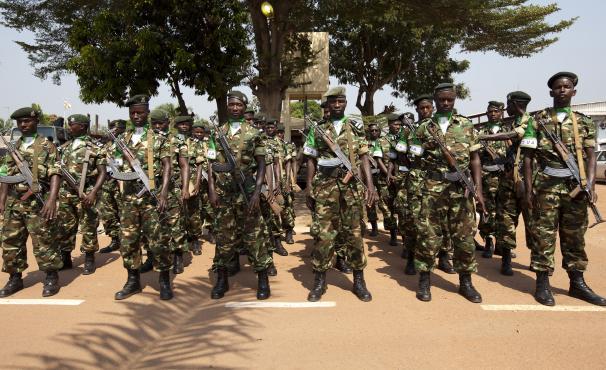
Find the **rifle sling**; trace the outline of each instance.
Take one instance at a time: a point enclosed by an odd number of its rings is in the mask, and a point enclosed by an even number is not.
[[[85,154],[80,180],[78,191],[80,197],[84,196],[85,185],[87,177],[88,168],[91,151],[87,147]]]
[[[353,141],[350,122],[348,121],[346,124],[345,131],[347,142],[348,151],[349,157],[350,162],[352,166],[355,166],[355,160],[353,146]]]
[[[148,176],[150,184],[150,190],[155,190],[155,184],[154,167],[153,144],[153,133],[148,130],[146,134],[147,134],[147,167]],[[172,152],[171,157],[172,159]]]
[[[38,173],[38,165],[39,155],[41,150],[41,146],[43,138],[37,135],[35,140],[33,144],[34,148],[32,163],[32,193],[39,193],[40,189],[38,178],[39,174]]]
[[[519,165],[521,158],[521,147],[518,143],[518,148],[517,148],[515,160],[514,159],[513,178],[514,184],[521,180],[520,179],[519,169]],[[520,126],[522,126],[529,121],[530,115],[526,114],[524,114],[521,119],[520,122]]]
[[[581,184],[580,183],[581,188],[585,188],[586,184],[586,175],[584,162],[582,154],[582,146],[580,141],[578,123],[575,113],[571,111],[571,117],[573,125],[573,130],[574,138],[576,153],[580,176]]]

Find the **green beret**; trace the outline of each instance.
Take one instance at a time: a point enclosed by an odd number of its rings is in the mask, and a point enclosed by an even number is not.
[[[193,124],[194,120],[192,116],[188,115],[184,115],[186,116],[177,116],[175,119],[175,124],[186,122]]]
[[[387,115],[387,118],[388,122],[393,121],[399,120],[400,119],[400,115],[395,113],[391,113]]]
[[[559,72],[555,74],[548,80],[547,84],[549,88],[552,88],[553,83],[557,80],[561,78],[566,78],[570,79],[573,83],[573,86],[576,86],[578,82],[578,76],[575,74],[571,72]]]
[[[67,120],[68,124],[71,123],[77,123],[89,125],[90,123],[90,119],[88,116],[81,114],[72,114],[74,115],[70,115]]]
[[[272,124],[270,125],[277,125],[277,123],[278,123],[276,119],[271,117],[267,117],[269,118],[266,118],[266,124],[268,125]]]
[[[261,112],[257,112],[259,113],[255,113],[254,118],[255,121],[265,121],[266,119],[265,115]]]
[[[169,119],[169,114],[165,110],[159,109],[153,109],[149,115],[150,121],[154,122],[163,121],[168,121]]]
[[[331,97],[345,97],[346,95],[346,91],[345,87],[341,86],[337,86],[330,89],[326,92],[324,96],[328,98]]]
[[[507,96],[507,100],[515,101],[530,102],[531,100],[531,96],[526,93],[522,91],[513,91],[515,92],[510,92]]]
[[[129,107],[131,106],[144,105],[148,105],[149,103],[150,98],[148,95],[144,94],[139,94],[131,97],[125,102],[125,106]]]
[[[255,110],[251,108],[252,109],[248,109],[243,113],[247,114],[245,113],[250,113],[255,114]]]
[[[434,93],[445,90],[453,90],[454,92],[455,86],[453,83],[445,82],[437,85],[434,89]]]
[[[426,100],[431,101],[433,104],[433,96],[430,94],[422,94],[414,99],[413,103],[414,105],[418,105],[421,101]]]
[[[241,101],[244,105],[248,105],[248,99],[246,95],[240,91],[234,90],[235,91],[230,91],[227,95],[228,99],[236,99]]]
[[[488,103],[488,107],[495,107],[501,109],[503,109],[505,105],[503,102],[495,101],[489,101]]]
[[[25,118],[38,117],[39,114],[34,108],[30,107],[24,107],[17,110],[11,114],[10,118],[15,120]]]
[[[378,126],[378,122],[374,121],[370,122],[367,125],[368,129],[369,128],[372,126]]]
[[[205,128],[205,124],[203,122],[197,121],[199,122],[195,122],[192,126],[192,128]]]
[[[109,126],[118,127],[126,127],[126,121],[121,119],[116,119],[118,120],[112,120],[109,124]]]

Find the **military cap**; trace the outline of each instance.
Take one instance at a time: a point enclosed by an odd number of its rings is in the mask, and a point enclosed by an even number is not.
[[[548,80],[547,85],[551,88],[554,82],[559,79],[562,78],[566,78],[570,79],[573,83],[574,86],[576,86],[578,82],[578,77],[575,73],[569,72],[559,72],[555,74]]]
[[[341,86],[337,86],[330,89],[326,92],[324,96],[328,98],[329,97],[345,97],[346,95],[346,91],[345,87]]]
[[[270,125],[277,125],[278,123],[276,119],[271,117],[267,117],[269,118],[266,118],[266,124],[268,125],[272,124]]]
[[[531,101],[531,96],[526,93],[522,91],[513,91],[515,92],[510,92],[507,96],[507,100],[516,101],[520,101],[527,102]]]
[[[285,131],[285,127],[282,123],[278,123],[276,128],[278,132],[279,131]]]
[[[265,121],[266,119],[265,115],[261,112],[257,112],[256,114],[255,112],[254,119],[256,121]]]
[[[149,116],[150,120],[153,121],[165,121],[169,120],[169,114],[165,110],[159,109],[156,109],[152,110]]]
[[[124,103],[127,107],[139,105],[148,105],[149,103],[150,98],[148,95],[144,94],[139,94],[131,97]]]
[[[77,123],[89,125],[90,123],[90,119],[88,116],[81,114],[72,114],[74,115],[70,115],[67,120],[69,124],[70,123]]]
[[[395,113],[391,113],[387,115],[387,118],[388,122],[393,121],[399,120],[400,119],[400,115]]]
[[[445,82],[437,85],[434,89],[434,93],[445,90],[453,90],[455,89],[455,85],[452,83]]]
[[[245,113],[250,113],[255,114],[255,110],[251,108],[249,109],[248,109],[243,113],[247,114]]]
[[[243,93],[239,91],[235,90],[231,91],[227,94],[228,99],[236,99],[241,101],[244,105],[248,105],[248,100],[247,96]]]
[[[325,109],[323,108],[327,108],[327,101],[323,101],[320,105],[320,108]]]
[[[414,114],[410,112],[406,112],[399,116],[400,120],[403,120],[405,117],[412,121],[414,121]]]
[[[488,103],[488,107],[495,107],[501,109],[503,109],[505,105],[503,102],[495,101],[489,101]]]
[[[192,116],[188,115],[183,115],[185,116],[177,116],[175,119],[175,124],[186,122],[188,122],[192,124],[194,120]]]
[[[433,96],[430,94],[422,94],[414,99],[413,103],[414,105],[418,105],[421,101],[426,100],[432,101],[433,103]]]
[[[113,127],[126,127],[126,121],[121,119],[119,119],[111,121],[109,125]]]
[[[39,116],[39,112],[37,112],[34,108],[30,107],[24,107],[17,110],[11,114],[10,118],[15,120],[25,118],[37,117]]]
[[[378,126],[378,122],[374,121],[372,121],[368,123],[367,126],[369,129],[370,127],[371,126]]]

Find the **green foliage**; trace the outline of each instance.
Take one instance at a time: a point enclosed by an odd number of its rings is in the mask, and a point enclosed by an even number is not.
[[[318,102],[313,100],[307,100],[307,112],[311,117],[313,119],[317,121],[321,120],[323,116],[323,110]],[[300,101],[296,102],[292,102],[290,105],[290,109],[291,117],[300,118],[304,118],[304,102]]]

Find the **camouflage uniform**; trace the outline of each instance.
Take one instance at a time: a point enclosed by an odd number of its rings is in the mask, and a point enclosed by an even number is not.
[[[571,198],[569,194],[576,185],[572,178],[563,174],[567,171],[567,167],[553,146],[551,141],[543,132],[538,130],[538,123],[534,122],[526,130],[525,138],[531,136],[537,139],[537,147],[535,151],[535,156],[539,169],[533,185],[536,208],[532,213],[532,229],[535,246],[535,252],[531,257],[531,270],[536,271],[553,271],[555,264],[554,255],[557,235],[559,235],[562,255],[562,267],[568,271],[584,271],[588,263],[584,237],[588,224],[588,201],[586,196]],[[595,149],[595,126],[591,118],[577,112],[572,112],[569,107],[564,109],[546,109],[539,115],[550,120],[546,127],[553,133],[558,136],[570,152],[576,158],[572,120],[571,115],[574,114],[578,123],[580,141],[583,148],[583,157],[585,157],[585,149]]]
[[[32,237],[33,252],[40,271],[57,271],[63,266],[59,248],[54,242],[54,223],[43,219],[39,214],[42,206],[33,195],[25,200],[19,200],[30,189],[24,184],[16,184],[9,186],[4,215],[4,222],[1,235],[3,254],[3,266],[2,271],[12,274],[22,272],[28,268],[26,244],[28,236]],[[55,146],[45,138],[35,135],[34,143],[26,143],[22,136],[16,141],[15,146],[25,161],[29,163],[35,180],[42,184],[48,184],[52,175],[60,175],[60,168],[56,165],[57,155]],[[20,173],[11,155],[6,157],[7,175],[14,176]]]
[[[118,201],[120,189],[119,188],[118,181],[112,178],[108,174],[101,190],[101,195],[97,207],[101,221],[102,222],[105,235],[109,236],[113,240],[119,238],[120,233],[119,205]],[[112,143],[107,143],[103,150],[107,151]]]
[[[385,223],[385,229],[390,230],[394,228],[398,229],[401,235],[405,235],[405,228],[409,221],[409,216],[407,213],[407,190],[405,186],[408,177],[409,171],[406,161],[407,144],[404,137],[400,138],[400,134],[394,134],[388,133],[381,141],[384,163],[392,163],[394,167],[394,180],[388,189],[389,194],[388,199],[389,211],[391,215],[388,222]],[[397,224],[395,215],[397,215]]]
[[[282,144],[277,136],[269,137],[264,134],[261,134],[264,139],[266,152],[265,160],[267,166],[274,166],[277,162],[282,161],[282,157],[284,156]],[[281,223],[280,216],[272,211],[267,201],[263,196],[262,203],[262,212],[270,236],[274,238],[280,239],[282,235]],[[273,243],[271,243],[270,251],[274,251],[275,247]],[[278,186],[277,182],[275,186]]]
[[[215,188],[219,201],[219,206],[214,209],[214,230],[216,238],[216,245],[213,269],[228,268],[230,261],[241,246],[247,249],[250,262],[256,272],[264,271],[271,265],[272,259],[268,252],[269,244],[267,230],[264,219],[257,214],[249,215],[247,201],[241,193],[236,182],[229,172],[217,172],[216,164],[226,164],[226,159],[220,145],[214,142],[214,137],[212,137],[207,156],[213,167]],[[239,129],[232,133],[229,122],[219,128],[227,131],[225,135],[231,149],[236,157],[238,164],[246,177],[246,191],[249,197],[254,191],[256,181],[254,177],[257,167],[255,156],[266,156],[266,149],[264,141],[258,130],[248,124],[242,118]]]
[[[208,181],[203,177],[201,181],[200,190],[200,197],[201,209],[200,216],[203,223],[211,232],[214,221],[214,209],[210,204],[208,200]],[[203,140],[200,144],[200,150],[202,154],[202,171],[208,172],[208,166],[209,162],[205,155],[208,151],[208,140]]]
[[[360,228],[361,204],[363,196],[360,192],[357,181],[352,180],[345,184],[342,179],[345,172],[335,161],[335,155],[321,138],[316,136],[312,129],[305,144],[305,154],[318,159],[318,167],[312,183],[319,228],[319,240],[312,254],[312,263],[314,271],[323,272],[331,268],[331,262],[338,240],[349,265],[355,270],[363,270],[367,264]],[[357,158],[368,153],[368,145],[364,135],[362,123],[344,117],[342,121],[342,129],[338,134],[332,122],[321,123],[322,128],[331,135],[347,156]],[[351,163],[356,168],[358,163]],[[349,149],[351,145],[351,154]]]
[[[143,236],[147,238],[149,246],[154,258],[153,263],[155,271],[168,271],[171,264],[171,256],[169,247],[170,237],[161,232],[160,217],[155,199],[147,191],[141,198],[137,197],[137,193],[142,189],[138,181],[124,181],[120,201],[121,246],[120,250],[125,269],[136,270],[141,266],[141,250]],[[120,136],[139,161],[144,172],[150,177],[150,181],[154,181],[158,193],[162,177],[162,159],[171,157],[170,148],[164,135],[156,133],[146,125],[143,129],[143,134],[136,143],[134,136],[135,131],[129,130]],[[122,154],[113,144],[111,149],[120,166],[122,171],[128,172],[132,170],[127,160],[122,158]],[[153,169],[148,169],[148,156],[151,152]],[[150,172],[154,176],[149,176]]]
[[[378,221],[377,208],[378,207],[382,214],[384,219],[384,230],[390,230],[395,227],[395,220],[392,207],[393,203],[391,187],[388,187],[385,174],[381,173],[380,168],[371,167],[372,180],[380,199],[372,207],[366,207],[368,221],[373,222]],[[380,138],[373,141],[369,141],[369,145],[370,155],[376,159],[383,159],[386,167],[389,159],[385,151],[386,143],[389,145],[385,138]]]
[[[435,120],[440,120],[438,116],[421,121],[420,125],[416,132],[417,137],[423,145],[424,151],[422,158],[422,170],[425,174],[425,180],[422,186],[423,199],[421,203],[420,222],[424,226],[419,229],[420,245],[415,252],[415,267],[421,272],[433,270],[436,254],[443,244],[445,231],[454,246],[454,269],[460,273],[475,272],[477,268],[477,263],[475,259],[473,237],[475,230],[475,209],[473,200],[465,196],[465,189],[458,181],[450,182],[443,175],[451,172],[444,158],[441,150],[429,132],[429,127],[433,127],[457,159],[459,167],[464,170],[469,167],[471,153],[480,149],[480,145],[474,132],[473,125],[466,117],[454,114],[446,117],[450,123],[444,135]]]
[[[282,228],[286,230],[294,229],[295,225],[295,219],[294,200],[295,194],[292,188],[290,192],[285,192],[285,186],[282,186],[282,191],[284,199],[284,204],[281,216]],[[284,157],[283,159],[284,163],[289,162],[293,163],[296,159],[296,148],[294,143],[284,143],[279,137],[278,139],[284,147]],[[282,177],[282,183],[285,185],[289,178],[285,172],[286,170],[285,166],[283,166]]]
[[[192,137],[188,137],[185,142],[188,149],[188,153],[190,173],[190,183],[189,187],[190,193],[190,198],[185,201],[183,226],[186,237],[189,241],[200,240],[202,239],[202,235],[203,221],[201,215],[201,196],[202,188],[197,195],[191,197],[191,192],[193,191],[198,173],[198,166],[203,164],[206,160],[206,152],[205,148],[200,141]],[[201,177],[201,187],[205,177]]]
[[[179,157],[187,158],[189,161],[189,151],[183,137],[176,135],[169,135],[166,141],[171,155],[171,163],[172,167],[171,180],[170,184],[171,188],[168,194],[168,205],[164,215],[165,220],[161,225],[162,234],[165,234],[164,239],[170,239],[170,252],[186,252],[189,250],[183,225],[185,220],[185,216],[181,202],[182,190],[181,168],[179,162]]]

